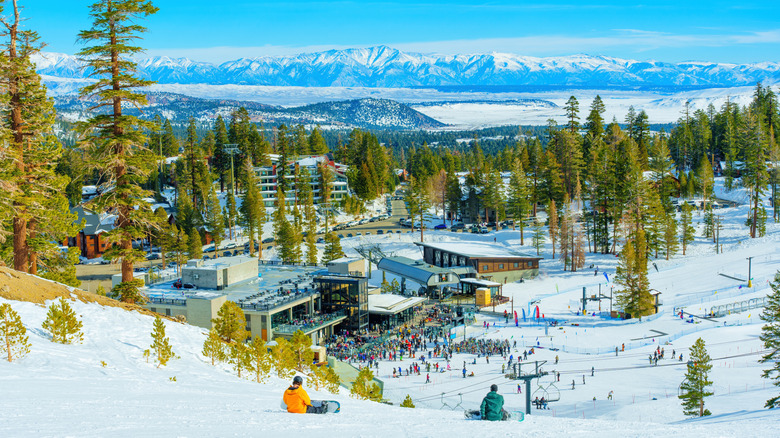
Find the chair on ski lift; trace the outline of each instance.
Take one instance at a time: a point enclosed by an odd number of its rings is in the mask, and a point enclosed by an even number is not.
[[[556,385],[554,381],[549,383],[545,385],[539,379],[537,382],[537,389],[532,393],[531,397],[536,397],[540,398],[543,397],[548,403],[555,402],[560,400],[560,392]]]

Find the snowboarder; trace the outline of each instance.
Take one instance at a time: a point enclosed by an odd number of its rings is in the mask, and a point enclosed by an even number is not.
[[[608,395],[607,399],[610,400],[614,399],[613,398],[613,392],[611,389],[608,394]]]
[[[318,407],[313,406],[311,400],[305,390],[302,388],[303,380],[301,376],[295,376],[291,385],[285,392],[283,396],[283,401],[286,406],[288,412],[293,413],[298,413],[302,414],[307,413],[322,414],[327,413],[328,406],[326,402],[322,402],[322,405]]]
[[[504,399],[498,392],[498,387],[496,384],[492,384],[490,388],[491,391],[485,396],[481,404],[480,412],[482,420],[495,421],[507,420],[509,414],[503,409]]]

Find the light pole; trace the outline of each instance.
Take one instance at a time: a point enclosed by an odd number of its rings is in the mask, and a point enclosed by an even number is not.
[[[238,144],[224,144],[223,147],[224,152],[230,154],[231,160],[231,172],[232,192],[235,197],[236,189],[234,171],[234,161],[233,157],[235,154],[240,153],[240,149],[238,148]]]
[[[747,259],[749,262],[748,282],[748,286],[749,288],[752,287],[752,278],[751,274],[752,270],[752,258],[754,257],[747,257]]]

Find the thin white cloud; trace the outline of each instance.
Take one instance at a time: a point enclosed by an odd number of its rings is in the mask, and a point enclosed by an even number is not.
[[[674,34],[636,29],[614,29],[612,34],[604,36],[594,36],[544,35],[507,38],[473,39],[418,42],[384,43],[346,45],[331,45],[283,46],[271,45],[247,47],[175,48],[149,49],[145,52],[150,56],[186,57],[195,60],[219,63],[240,58],[271,56],[290,56],[298,54],[385,44],[403,51],[411,52],[449,54],[461,54],[501,52],[530,56],[548,56],[578,53],[603,53],[610,49],[620,49],[638,53],[665,48],[727,47],[735,46],[759,44],[780,44],[780,29],[738,34],[717,33],[707,34]]]

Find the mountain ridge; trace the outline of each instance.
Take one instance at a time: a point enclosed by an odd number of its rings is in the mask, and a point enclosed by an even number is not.
[[[405,52],[386,46],[377,46],[279,56],[266,56],[238,59],[217,64],[167,56],[160,56],[138,59],[138,75],[162,83],[201,84],[220,84],[323,87],[389,87],[504,85],[548,85],[598,87],[626,86],[647,87],[670,86],[725,87],[752,85],[758,82],[780,83],[780,62],[769,61],[747,64],[740,64],[690,61],[678,63],[629,60],[600,55],[580,54],[542,58],[503,53],[445,55]],[[40,74],[66,78],[85,78],[90,72],[81,69],[82,62],[73,55],[45,52],[36,56],[34,61]]]

